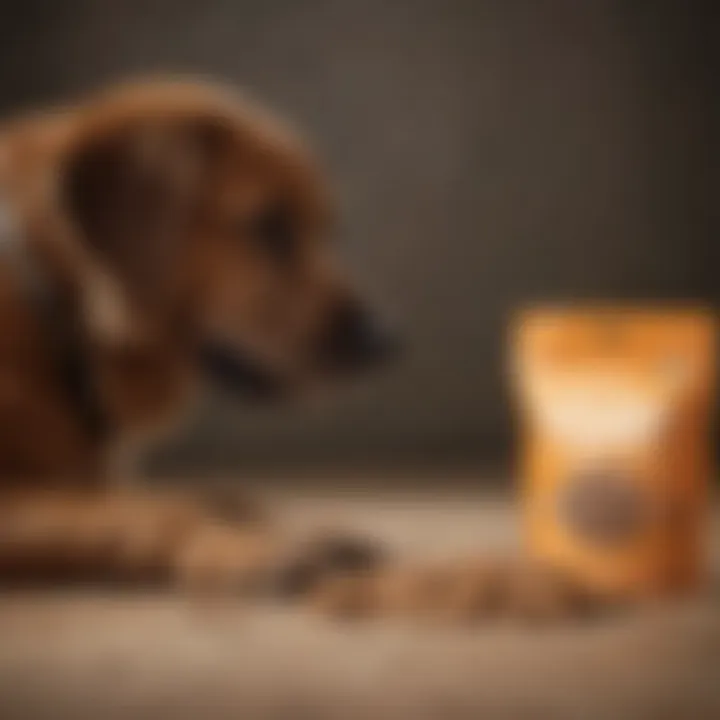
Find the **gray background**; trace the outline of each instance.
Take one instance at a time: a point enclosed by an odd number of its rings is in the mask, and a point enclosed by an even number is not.
[[[342,241],[361,281],[401,321],[411,349],[402,365],[373,382],[312,407],[273,408],[251,413],[220,397],[159,457],[166,472],[332,465],[350,470],[391,464],[409,467],[485,463],[505,455],[512,430],[502,375],[503,331],[512,309],[535,300],[595,297],[718,298],[715,201],[717,189],[713,96],[717,13],[695,2],[592,0],[63,0],[4,1],[0,26],[0,103],[7,110],[64,97],[115,78],[152,71],[204,73],[241,84],[306,127],[334,176],[346,212]]]

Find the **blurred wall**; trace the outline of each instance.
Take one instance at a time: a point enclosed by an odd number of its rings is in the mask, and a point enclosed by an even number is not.
[[[219,397],[161,458],[167,468],[206,469],[325,463],[355,467],[391,463],[472,463],[496,457],[506,451],[511,425],[502,377],[503,329],[513,308],[537,299],[611,296],[718,299],[718,264],[712,239],[715,188],[711,136],[713,12],[694,2],[595,0],[104,0],[5,0],[0,28],[0,102],[5,109],[52,100],[130,74],[161,70],[207,74],[241,84],[305,126],[331,169],[346,211],[342,241],[361,281],[401,322],[410,348],[404,364],[376,381],[312,408],[279,408],[248,412]]]

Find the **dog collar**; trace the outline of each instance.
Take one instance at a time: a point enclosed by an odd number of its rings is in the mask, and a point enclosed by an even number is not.
[[[47,272],[33,255],[32,250],[14,215],[0,197],[0,261],[12,269],[18,280],[18,284],[42,331],[49,355],[52,359],[58,382],[66,397],[68,403],[86,435],[97,441],[106,440],[112,428],[110,416],[100,397],[90,359],[88,345],[71,299],[61,292]]]

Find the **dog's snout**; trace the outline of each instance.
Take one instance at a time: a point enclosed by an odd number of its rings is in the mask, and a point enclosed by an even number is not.
[[[342,370],[359,370],[375,366],[392,359],[399,349],[399,339],[394,331],[376,315],[359,303],[353,301],[349,301],[338,306],[332,315],[324,344],[324,354],[326,361],[332,368]]]

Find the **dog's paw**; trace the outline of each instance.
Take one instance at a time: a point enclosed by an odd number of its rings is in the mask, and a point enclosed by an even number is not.
[[[320,586],[338,580],[350,579],[373,572],[384,564],[387,556],[383,547],[370,539],[342,533],[328,532],[311,538],[290,548],[280,556],[270,578],[270,591],[273,596],[284,599],[306,596],[315,591]]]

